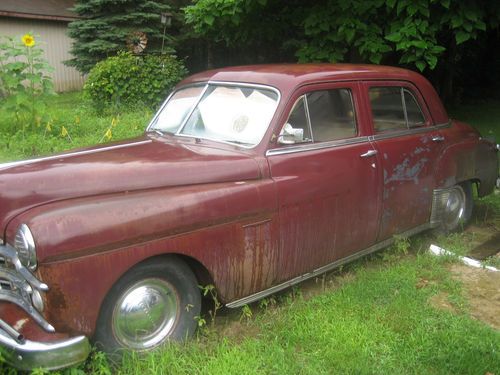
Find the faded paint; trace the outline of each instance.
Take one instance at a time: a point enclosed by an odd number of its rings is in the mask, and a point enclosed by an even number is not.
[[[93,335],[101,306],[113,284],[128,270],[147,258],[175,256],[198,262],[216,287],[221,301],[230,302],[263,290],[332,262],[352,255],[398,233],[428,223],[433,190],[464,178],[485,180],[487,192],[492,179],[497,177],[497,163],[494,148],[464,124],[454,123],[448,128],[433,127],[448,120],[441,103],[427,81],[415,73],[382,66],[326,65],[284,66],[244,67],[202,73],[187,79],[185,83],[207,80],[240,81],[268,84],[278,88],[282,96],[276,113],[263,141],[253,149],[180,137],[160,137],[150,134],[134,140],[118,143],[118,148],[92,148],[31,163],[24,163],[0,170],[0,222],[6,240],[11,242],[19,223],[28,223],[35,237],[40,265],[36,275],[51,287],[44,297],[46,305],[45,316],[61,334],[48,335],[29,318],[22,330],[25,337],[47,341],[70,334]],[[276,143],[276,137],[287,118],[295,99],[307,91],[340,87],[352,89],[360,142],[266,157],[266,150],[284,147]],[[425,131],[371,141],[373,133],[367,89],[376,80],[376,84],[413,85],[426,118]],[[0,302],[0,317],[13,326],[27,315],[14,305]],[[379,151],[371,159],[360,158],[368,150]],[[432,140],[437,136],[445,138],[441,143]]]

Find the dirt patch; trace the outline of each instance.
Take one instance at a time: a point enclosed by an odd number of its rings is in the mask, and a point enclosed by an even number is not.
[[[450,303],[449,298],[449,294],[445,292],[440,292],[429,299],[430,304],[435,307],[444,310],[450,311],[454,313],[458,313],[457,309]]]
[[[494,328],[500,331],[500,272],[495,272],[463,265],[456,264],[451,267],[452,276],[461,281],[469,304],[471,316],[488,324]],[[439,303],[440,298],[437,294],[435,306],[446,308],[445,302]]]

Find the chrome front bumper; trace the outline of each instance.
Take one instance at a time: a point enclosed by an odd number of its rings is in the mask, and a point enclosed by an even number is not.
[[[0,352],[4,361],[21,370],[29,370],[35,368],[41,368],[52,370],[70,366],[84,361],[90,353],[90,344],[85,335],[63,340],[44,342],[37,342],[26,339],[0,317]],[[49,286],[37,279],[20,261],[14,248],[7,244],[0,246],[0,301],[11,303],[16,305],[25,311],[29,317],[48,333],[56,332],[54,328],[40,312],[43,311],[42,294],[48,292]],[[36,299],[39,303],[35,304]]]
[[[74,365],[84,361],[88,356],[90,352],[90,345],[88,339],[84,336],[80,336],[69,339],[45,343],[26,340],[19,342],[10,337],[4,330],[0,329],[0,351],[3,358],[7,363],[21,370],[30,370],[36,368],[41,368],[49,370],[53,370]]]

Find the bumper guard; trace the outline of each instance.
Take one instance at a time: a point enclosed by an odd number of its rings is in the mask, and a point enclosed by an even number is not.
[[[38,342],[25,339],[18,331],[0,318],[0,354],[7,363],[21,370],[30,370],[34,368],[41,368],[49,370],[53,370],[74,365],[85,360],[90,352],[90,345],[86,336],[79,336],[63,340],[44,342]],[[47,332],[55,332],[54,328],[41,313],[43,308],[39,312],[33,301],[35,293],[39,295],[48,291],[49,287],[44,283],[38,280],[20,261],[14,248],[7,244],[0,246],[0,301],[10,302],[20,307],[40,326]]]

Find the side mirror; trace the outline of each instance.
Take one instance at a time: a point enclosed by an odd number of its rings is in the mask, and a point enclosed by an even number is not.
[[[278,144],[287,145],[304,142],[304,129],[300,128],[293,128],[288,122],[283,128],[279,135],[277,140]]]

